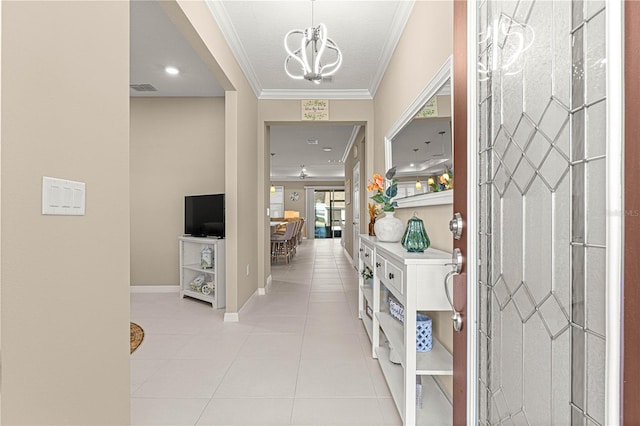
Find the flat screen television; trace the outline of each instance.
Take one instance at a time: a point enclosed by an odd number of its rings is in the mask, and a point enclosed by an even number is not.
[[[213,237],[224,238],[225,234],[225,194],[210,194],[208,195],[201,195],[185,196],[185,234],[200,237]]]

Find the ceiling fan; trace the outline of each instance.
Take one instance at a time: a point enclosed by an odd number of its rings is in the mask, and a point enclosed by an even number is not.
[[[306,179],[304,178],[308,177],[307,171],[303,163],[301,166],[301,170],[299,176],[300,179]]]

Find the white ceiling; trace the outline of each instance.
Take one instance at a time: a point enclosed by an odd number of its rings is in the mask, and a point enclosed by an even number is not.
[[[209,69],[165,13],[158,1],[147,1],[135,0],[130,2],[130,84],[150,84],[156,88],[155,92],[140,92],[130,89],[130,96],[153,96],[157,97],[168,96],[185,96],[189,97],[200,96],[224,96],[224,91]],[[165,66],[175,66],[182,72],[176,76],[170,76],[164,70]]]
[[[384,73],[413,7],[413,1],[403,0],[377,0],[373,1],[357,0],[315,0],[259,1],[237,0],[215,1],[208,0],[208,4],[241,65],[257,96],[264,99],[301,98],[372,98]],[[313,26],[323,22],[327,27],[328,36],[333,39],[343,53],[343,64],[330,82],[324,82],[318,85],[305,80],[293,80],[284,73],[284,62],[287,55],[284,48],[284,35],[292,29],[304,29],[311,26],[312,5],[314,16]]]
[[[271,151],[272,155],[271,160],[271,180],[276,181],[299,180],[303,165],[307,175],[304,179],[309,181],[328,180],[344,180],[344,162],[345,152],[357,134],[359,126],[349,125],[318,124],[270,125]],[[309,140],[317,140],[317,144],[310,144]],[[329,152],[322,150],[332,148]]]
[[[206,0],[258,99],[309,98],[332,99],[370,99],[374,96],[415,2],[408,0],[314,0],[260,1],[238,0]],[[156,92],[137,92],[131,89],[131,96],[223,96],[224,92],[207,67],[167,16],[158,1],[134,0],[131,5],[131,84],[150,84],[157,88]],[[344,178],[344,166],[327,160],[341,160],[355,129],[354,125],[326,126],[272,126],[271,135],[271,151],[277,154],[273,158],[272,179],[296,178],[300,173],[302,163],[308,170],[310,180],[338,180]],[[327,26],[328,34],[343,52],[343,65],[330,81],[324,81],[319,85],[289,78],[284,71],[285,52],[284,35],[292,29],[303,29],[311,25],[312,2],[314,9],[314,24],[323,23]],[[163,71],[166,65],[174,65],[182,71],[178,76],[169,76]],[[307,139],[320,139],[319,146],[306,145]],[[332,153],[326,153],[321,150],[322,146],[332,146]]]

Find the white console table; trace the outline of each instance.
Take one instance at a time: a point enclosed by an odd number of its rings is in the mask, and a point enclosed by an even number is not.
[[[452,267],[445,265],[451,261],[451,254],[430,248],[423,253],[409,253],[398,243],[381,243],[374,237],[361,234],[359,245],[359,271],[368,266],[373,272],[373,282],[370,287],[360,275],[359,300],[360,317],[372,343],[372,356],[378,360],[396,405],[405,425],[431,424],[436,425],[448,425],[452,423],[452,406],[432,376],[453,374],[453,357],[434,336],[432,350],[428,352],[416,352],[416,312],[421,311],[450,311],[451,307],[446,297],[443,280]],[[381,300],[388,290],[404,307],[404,324],[389,314],[388,305]],[[422,376],[422,408],[416,409],[416,376]],[[400,365],[390,362],[390,345],[399,353]],[[373,311],[371,317],[367,314],[365,304],[371,305]]]

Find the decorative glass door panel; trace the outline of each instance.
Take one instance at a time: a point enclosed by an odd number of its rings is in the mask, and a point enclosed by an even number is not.
[[[596,1],[566,0],[508,1],[495,0],[469,4],[477,8],[478,132],[477,150],[479,231],[478,412],[479,424],[582,425],[604,424],[605,353],[605,204],[606,186],[605,153],[606,105],[605,2]]]

